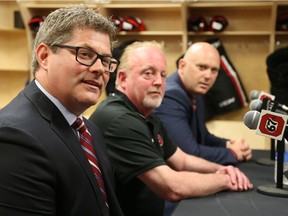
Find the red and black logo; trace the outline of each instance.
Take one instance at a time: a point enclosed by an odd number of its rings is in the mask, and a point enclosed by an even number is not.
[[[285,126],[285,122],[282,117],[273,115],[268,113],[264,115],[263,115],[261,119],[260,125],[259,126],[259,130],[264,134],[266,134],[272,136],[278,137],[282,133],[283,129]]]
[[[158,142],[160,146],[163,146],[163,139],[161,135],[159,133],[157,136]]]

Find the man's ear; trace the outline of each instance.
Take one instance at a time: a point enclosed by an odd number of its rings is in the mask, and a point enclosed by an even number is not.
[[[47,69],[48,65],[48,54],[50,49],[49,49],[48,45],[44,44],[46,43],[42,43],[37,47],[36,52],[36,58],[40,66],[41,67],[45,69]]]
[[[118,86],[122,89],[126,89],[127,77],[127,73],[123,70],[119,70],[117,73]]]
[[[178,72],[182,73],[183,69],[184,68],[186,63],[184,59],[183,58],[179,60],[178,65]]]

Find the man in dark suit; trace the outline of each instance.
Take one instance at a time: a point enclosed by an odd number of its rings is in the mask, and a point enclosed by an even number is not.
[[[250,160],[252,156],[250,146],[243,140],[222,138],[215,136],[208,131],[205,124],[204,107],[202,95],[206,94],[213,85],[217,77],[220,66],[220,56],[216,48],[211,44],[204,42],[199,42],[192,45],[186,52],[183,58],[178,61],[178,70],[168,77],[164,98],[160,106],[155,111],[159,118],[160,118],[173,141],[186,153],[201,157],[207,160],[225,165],[230,164],[235,164],[239,161]]]
[[[112,22],[95,11],[84,6],[74,6],[56,10],[47,16],[40,28],[35,39],[33,62],[33,72],[35,79],[14,99],[0,111],[0,216],[15,215],[20,216],[25,215],[94,216],[123,215],[114,192],[113,172],[107,156],[107,150],[100,130],[82,116],[83,112],[92,105],[96,104],[109,79],[109,74],[115,71],[118,62],[111,57],[112,45],[116,32]],[[92,137],[91,146],[97,152],[92,157],[97,157],[99,163],[97,166],[88,160],[80,143],[83,138],[82,133],[70,127],[77,118],[83,119]],[[92,170],[92,166],[99,168],[100,173],[97,177],[103,181],[98,183]]]

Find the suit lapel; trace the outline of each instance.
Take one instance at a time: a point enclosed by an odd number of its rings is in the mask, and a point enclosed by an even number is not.
[[[63,142],[75,157],[80,164],[89,180],[90,184],[94,191],[98,201],[98,203],[102,210],[103,215],[109,215],[109,212],[105,204],[104,199],[102,195],[92,170],[86,157],[83,152],[77,135],[56,106],[48,99],[46,95],[39,90],[34,81],[33,81],[25,91],[25,95],[29,98],[39,111],[46,120],[50,122],[51,128],[58,136]]]

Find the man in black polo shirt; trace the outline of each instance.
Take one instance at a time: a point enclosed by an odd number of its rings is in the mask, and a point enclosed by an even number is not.
[[[143,215],[163,216],[164,200],[177,201],[189,197],[196,197],[209,195],[224,190],[240,191],[253,189],[249,179],[238,169],[232,166],[224,166],[209,162],[200,158],[186,154],[172,143],[160,121],[150,113],[160,105],[164,95],[165,83],[167,75],[167,64],[163,51],[156,42],[136,42],[126,48],[120,60],[116,82],[116,92],[108,96],[98,107],[90,118],[102,131],[106,140],[110,157],[115,169],[117,181],[117,194],[122,208],[126,216],[139,216]]]

